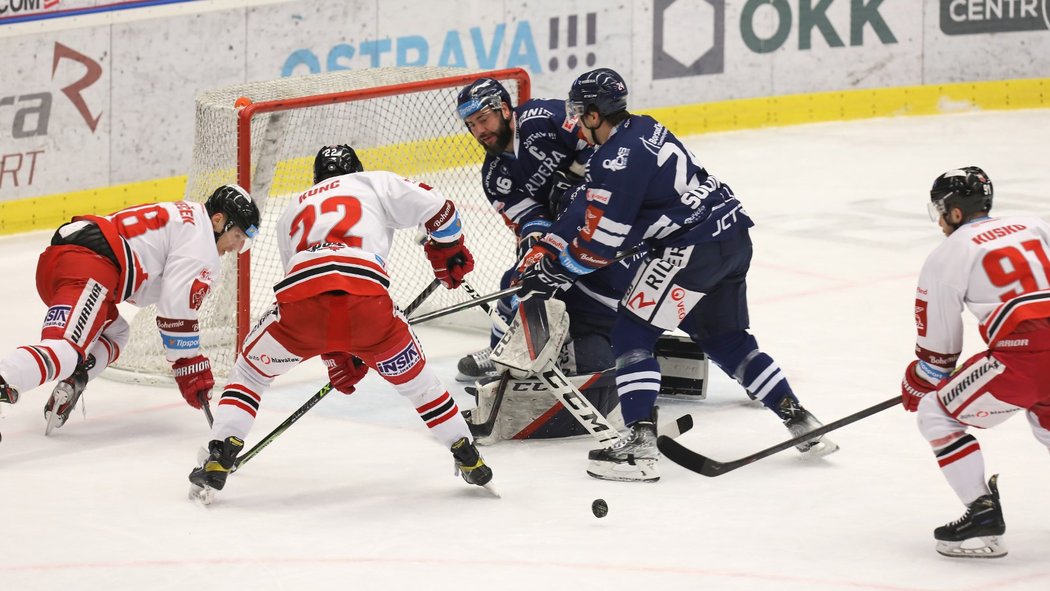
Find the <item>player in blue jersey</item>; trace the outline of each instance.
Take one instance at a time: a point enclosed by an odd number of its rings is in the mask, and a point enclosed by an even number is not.
[[[579,135],[576,122],[566,119],[564,100],[532,98],[515,108],[505,87],[493,78],[480,78],[462,89],[458,97],[457,113],[486,153],[482,169],[482,185],[486,196],[516,236],[519,260],[546,234],[550,250],[558,251],[566,242],[557,238],[557,233],[574,235],[576,231],[551,233],[553,222],[565,207],[572,188],[580,183],[591,148]],[[618,302],[630,278],[627,265],[619,265],[589,277],[560,296],[573,319],[568,373],[587,373],[601,371],[613,365],[609,336]],[[469,381],[493,375],[496,369],[488,355],[502,336],[511,311],[511,297],[497,303],[496,312],[503,320],[494,322],[489,347],[461,359],[458,367],[460,380]],[[516,269],[509,269],[503,278],[501,287],[506,288],[516,275]]]
[[[567,215],[576,217],[580,229],[555,256],[530,257],[532,264],[523,272],[521,296],[548,298],[611,262],[618,253],[646,241],[651,245],[649,261],[639,266],[621,302],[612,335],[621,412],[631,433],[612,447],[590,451],[588,474],[604,480],[653,481],[658,479],[655,420],[653,411],[661,380],[660,367],[652,352],[660,334],[676,327],[686,332],[714,362],[780,418],[795,437],[822,425],[812,414],[803,409],[776,362],[760,349],[750,332],[746,296],[746,276],[753,252],[748,230],[753,223],[729,187],[707,172],[675,136],[653,118],[627,112],[627,86],[617,72],[603,67],[581,75],[573,84],[566,105],[568,118],[579,122],[588,141],[596,145],[584,184]],[[837,445],[819,436],[797,447],[808,456],[815,457],[836,451]]]

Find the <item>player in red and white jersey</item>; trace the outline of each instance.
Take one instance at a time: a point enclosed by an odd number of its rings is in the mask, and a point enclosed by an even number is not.
[[[431,369],[415,336],[388,293],[390,279],[384,267],[395,229],[422,226],[429,238],[423,246],[436,275],[448,289],[457,288],[473,267],[473,257],[465,246],[459,217],[454,204],[426,185],[383,171],[366,172],[351,146],[324,146],[315,157],[314,186],[296,197],[278,220],[276,232],[286,276],[274,286],[276,303],[247,336],[216,410],[207,457],[189,476],[195,494],[204,499],[221,490],[258,412],[262,394],[274,379],[310,357],[322,356],[333,387],[349,395],[371,367],[411,402],[435,438],[452,451],[457,468],[467,483],[485,486],[493,474],[481,458],[456,403]]]
[[[966,167],[945,172],[935,180],[931,193],[930,211],[948,238],[929,256],[921,272],[915,300],[915,318],[918,335],[915,360],[908,366],[902,385],[902,403],[908,411],[918,411],[919,430],[930,443],[942,472],[967,510],[962,518],[934,530],[938,553],[953,557],[998,557],[1007,554],[1001,537],[1005,530],[995,474],[985,485],[984,459],[977,439],[967,432],[967,427],[990,428],[1023,411],[1038,441],[1050,448],[1050,225],[1036,217],[989,217],[993,199],[993,186],[987,175],[979,167]],[[963,343],[962,313],[966,306],[977,318],[988,349],[970,357],[956,370]]]
[[[131,207],[106,216],[83,215],[59,228],[37,264],[37,290],[48,308],[39,344],[20,347],[0,360],[0,401],[15,403],[20,393],[52,380],[60,380],[45,407],[46,433],[64,424],[86,386],[119,356],[129,337],[129,325],[119,314],[116,304],[125,301],[140,307],[156,304],[157,323],[167,359],[172,365],[179,390],[189,404],[197,409],[214,384],[208,359],[199,352],[198,309],[220,272],[220,255],[242,250],[255,233],[260,213],[248,194],[237,185],[225,185],[215,190],[206,203],[180,202],[153,203]]]

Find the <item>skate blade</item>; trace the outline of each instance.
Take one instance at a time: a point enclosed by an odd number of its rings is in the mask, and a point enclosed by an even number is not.
[[[809,460],[817,459],[825,457],[839,451],[839,446],[833,442],[825,438],[821,438],[818,442],[806,450],[800,452],[803,458]]]
[[[188,495],[188,498],[205,507],[209,506],[213,501],[215,496],[216,490],[210,487],[204,487],[191,483]]]
[[[49,436],[53,431],[61,426],[64,422],[57,411],[58,403],[51,408],[48,414],[47,421],[45,427],[45,437]]]
[[[1008,552],[1000,536],[980,536],[982,537],[971,538],[960,542],[942,541],[937,542],[936,551],[943,556],[954,558],[966,558],[989,559],[1000,558],[1006,556]]]
[[[599,462],[591,461],[586,473],[595,479],[623,482],[656,482],[661,478],[657,465],[657,459],[635,459],[633,464],[625,463]]]
[[[502,496],[498,490],[491,482],[481,486],[484,489],[495,498],[502,498]]]

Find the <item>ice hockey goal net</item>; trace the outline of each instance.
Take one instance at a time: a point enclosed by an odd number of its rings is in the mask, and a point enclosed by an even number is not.
[[[482,294],[497,290],[500,276],[514,261],[514,240],[481,191],[480,170],[483,152],[454,113],[458,90],[481,75],[500,79],[518,104],[529,97],[529,78],[524,70],[475,71],[456,68],[377,68],[244,84],[201,93],[197,98],[193,158],[185,199],[202,202],[217,186],[234,181],[249,189],[263,214],[260,233],[247,255],[225,257],[223,275],[201,310],[201,340],[217,378],[228,374],[240,342],[252,323],[273,303],[272,285],[283,275],[273,227],[290,198],[312,185],[312,159],[321,145],[344,143],[354,146],[367,170],[388,170],[429,184],[457,203],[477,266],[468,279]],[[155,311],[148,307],[134,317],[130,342],[106,375],[117,380],[161,384],[172,380],[155,324]],[[398,232],[388,262],[394,300],[406,306],[434,277],[413,232]],[[468,298],[463,292],[439,289],[421,310],[443,307]]]

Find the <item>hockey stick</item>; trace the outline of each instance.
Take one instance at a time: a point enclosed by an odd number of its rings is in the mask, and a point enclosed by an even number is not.
[[[602,444],[610,444],[620,439],[619,433],[582,393],[571,384],[568,379],[555,364],[551,365],[535,375],[589,433]]]
[[[413,318],[413,324],[419,324],[442,317],[467,309],[501,299],[507,296],[516,294],[521,287],[514,286],[499,291],[463,302]],[[621,253],[606,265],[607,266],[637,255],[651,248],[650,244],[643,242]]]
[[[328,383],[312,396],[283,422],[268,434],[254,446],[235,460],[231,473],[236,471],[239,467],[253,458],[310,410],[333,389],[332,383]],[[436,279],[427,286],[420,295],[407,306],[403,312],[406,317],[423,303],[441,284],[440,280]],[[410,320],[409,325],[415,322]]]
[[[467,291],[471,298],[476,300],[481,298],[482,296],[479,292],[474,289],[470,284],[465,281],[460,285]],[[491,309],[487,303],[481,303],[483,304],[478,304],[486,313],[490,313]]]
[[[403,313],[406,318],[423,304],[425,300],[439,288],[442,284],[440,279],[435,278],[404,310]]]
[[[198,395],[198,401],[200,402],[201,408],[207,420],[209,427],[213,427],[214,418],[211,410],[208,396],[208,392],[200,392]]]
[[[691,450],[671,438],[664,436],[658,437],[658,448],[667,458],[689,470],[710,477],[716,477],[767,457],[865,418],[892,407],[900,403],[900,395],[887,400],[794,438],[742,458],[726,462],[719,462]]]
[[[475,438],[484,437],[488,437],[493,431],[504,397],[507,385],[511,377],[509,371],[504,371],[500,379],[489,415],[485,422],[479,424],[475,424],[468,421],[468,427]]]

